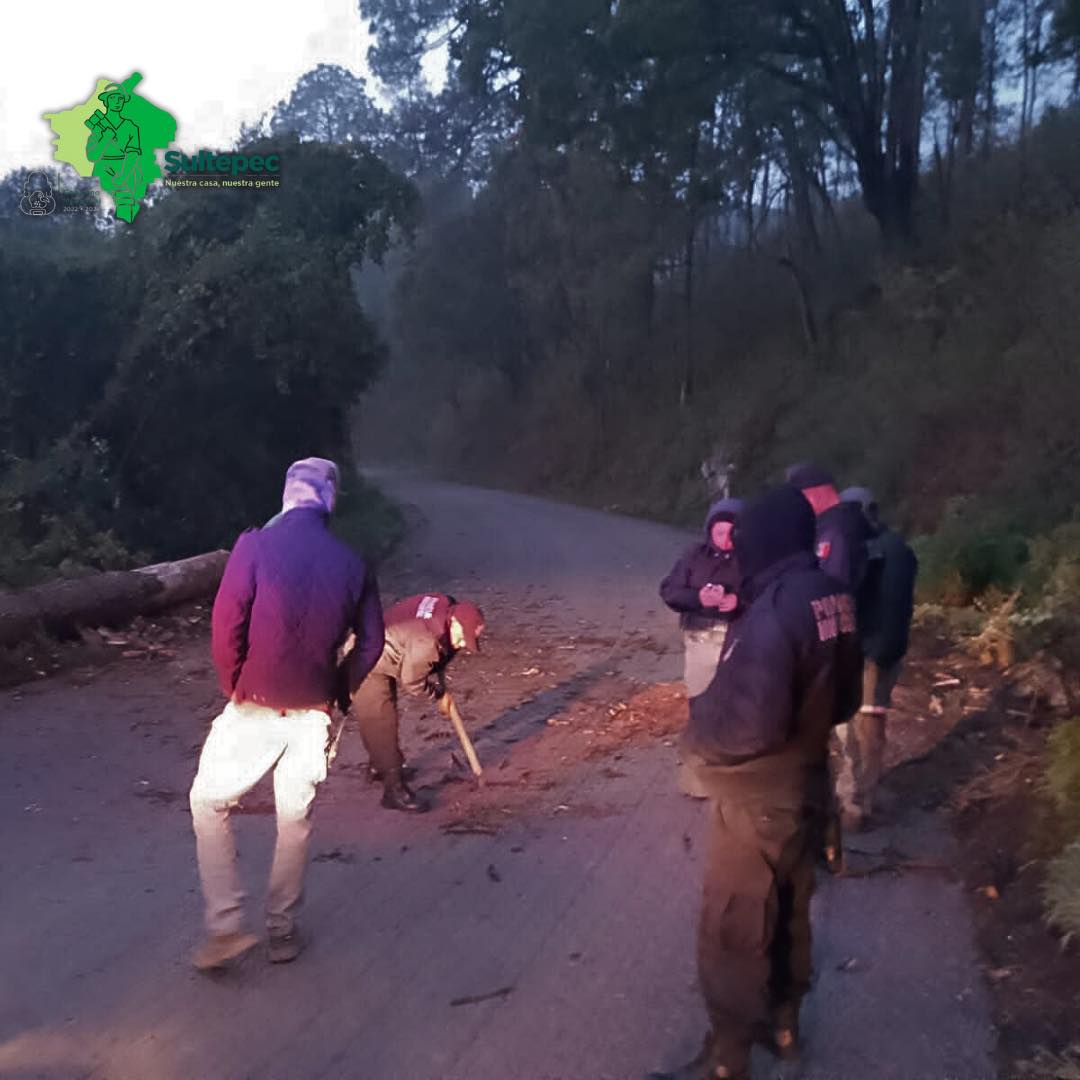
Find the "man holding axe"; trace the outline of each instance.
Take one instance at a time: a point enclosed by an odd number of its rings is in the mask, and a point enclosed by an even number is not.
[[[406,598],[384,612],[385,646],[377,664],[352,697],[348,715],[355,717],[369,758],[372,779],[383,781],[383,808],[422,813],[426,808],[408,786],[399,739],[398,695],[401,690],[412,696],[433,699],[442,714],[452,721],[475,776],[480,777],[480,767],[453,700],[445,688],[445,670],[460,649],[479,652],[479,638],[484,629],[484,616],[476,605],[444,594],[426,593]]]

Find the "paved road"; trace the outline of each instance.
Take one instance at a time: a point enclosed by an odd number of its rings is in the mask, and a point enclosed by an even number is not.
[[[439,805],[421,819],[383,812],[360,776],[361,751],[352,732],[318,804],[305,924],[313,943],[296,964],[272,968],[256,956],[221,978],[198,977],[186,959],[199,934],[200,909],[186,796],[199,744],[218,704],[204,645],[166,662],[134,661],[5,693],[0,715],[0,1077],[107,1080],[632,1080],[695,1051],[704,1020],[694,989],[693,945],[704,809],[672,791],[672,749],[662,742],[627,746],[614,767],[555,758],[534,804],[518,799],[494,824],[455,835],[447,826],[478,821],[467,785],[444,783],[448,746],[431,717],[411,716],[408,748]],[[551,730],[544,721],[611,677],[648,682],[676,677],[679,647],[671,619],[655,600],[655,585],[685,538],[671,529],[533,499],[396,477],[390,486],[424,516],[384,583],[388,595],[435,585],[477,597],[489,611],[489,651],[454,666],[490,774],[516,791],[529,789]],[[825,882],[815,902],[817,985],[806,1012],[807,1080],[990,1078],[992,1037],[963,896],[944,872]],[[860,838],[861,847],[947,865],[949,841],[935,822],[912,815],[893,831]],[[242,866],[257,902],[265,876],[272,826],[266,791],[255,791],[237,820]],[[764,1057],[755,1063],[758,1080],[774,1074]]]

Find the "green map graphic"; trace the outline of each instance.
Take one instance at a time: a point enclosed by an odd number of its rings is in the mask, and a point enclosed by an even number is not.
[[[167,148],[175,137],[177,125],[174,116],[132,92],[143,77],[135,71],[121,83],[100,79],[90,97],[83,103],[61,111],[42,114],[56,134],[54,156],[56,161],[72,165],[80,175],[97,177],[103,190],[113,197],[118,218],[130,223],[135,217],[150,183],[162,176],[155,151]]]

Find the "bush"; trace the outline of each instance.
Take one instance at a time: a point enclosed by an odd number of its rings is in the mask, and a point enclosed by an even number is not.
[[[1080,934],[1080,840],[1070,845],[1058,856],[1050,862],[1043,888],[1045,917],[1048,924],[1063,933],[1063,944],[1068,944],[1074,935]]]
[[[34,461],[10,460],[0,482],[0,586],[17,587],[32,585],[53,577],[76,577],[99,570],[125,569],[148,558],[129,549],[109,526],[116,493],[108,471],[106,448],[94,441],[74,437],[60,440]]]
[[[1044,536],[1035,538],[1030,545],[1031,558],[1023,579],[1025,602],[1022,609],[1014,615],[1012,620],[1025,652],[1050,651],[1068,663],[1080,662],[1080,524],[1074,522],[1060,526]]]
[[[1001,515],[986,511],[973,499],[955,498],[949,502],[940,528],[933,535],[916,538],[913,545],[919,558],[918,602],[958,606],[967,605],[990,590],[1012,591],[1019,582],[1029,557],[1027,541],[1021,533],[1001,519]]]
[[[1080,838],[1080,720],[1074,719],[1057,726],[1048,739],[1048,764],[1043,787],[1065,824],[1069,836]]]
[[[400,507],[381,492],[378,488],[359,477],[346,477],[332,521],[334,533],[361,552],[368,560],[377,563],[389,555],[405,533],[405,519]]]

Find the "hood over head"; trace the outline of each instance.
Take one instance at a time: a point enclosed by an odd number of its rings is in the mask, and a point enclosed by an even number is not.
[[[846,489],[840,493],[840,499],[842,503],[858,505],[869,524],[875,529],[880,526],[879,507],[875,496],[869,488],[853,486]]]
[[[282,501],[282,513],[302,507],[319,509],[328,514],[334,510],[339,482],[339,473],[337,465],[328,459],[311,457],[295,461],[287,470]]]
[[[783,486],[767,492],[754,501],[741,516],[736,526],[734,536],[735,550],[744,579],[751,580],[782,560],[799,553],[813,553],[816,533],[816,519],[809,502],[794,486]]]

